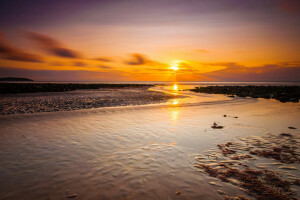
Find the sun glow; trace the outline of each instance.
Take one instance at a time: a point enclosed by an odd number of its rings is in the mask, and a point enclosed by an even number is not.
[[[177,71],[179,69],[178,66],[172,66],[171,69],[174,69],[172,70]]]
[[[181,61],[173,61],[171,65],[170,69],[174,70],[175,72],[180,69],[179,66],[179,65]]]

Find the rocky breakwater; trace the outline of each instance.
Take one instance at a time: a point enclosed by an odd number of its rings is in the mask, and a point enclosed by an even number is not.
[[[208,86],[206,87],[196,87],[193,89],[191,89],[191,91],[201,93],[220,94],[224,94],[229,96],[230,97],[249,97],[256,98],[275,99],[281,102],[295,102],[295,103],[299,102],[300,94],[300,86]]]

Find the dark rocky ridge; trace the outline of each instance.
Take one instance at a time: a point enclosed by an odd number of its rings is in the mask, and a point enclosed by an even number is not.
[[[18,77],[2,77],[4,78],[0,78],[0,81],[30,81],[30,82],[34,80],[31,79]]]
[[[234,96],[243,97],[261,98],[270,99],[275,99],[280,101],[281,102],[299,102],[300,94],[300,87],[298,86],[209,86],[205,87],[196,87],[193,89],[191,89],[191,91],[200,93],[221,94],[225,94],[229,96],[230,97],[236,97]]]

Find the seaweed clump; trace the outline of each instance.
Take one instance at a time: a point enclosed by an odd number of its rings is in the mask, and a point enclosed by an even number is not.
[[[295,149],[297,148],[284,145],[280,146],[282,147],[274,147],[273,149],[263,150],[256,150],[250,151],[250,154],[268,158],[272,158],[278,160],[283,163],[287,163],[290,164],[295,163],[299,163],[300,161],[300,160],[297,153],[296,154]]]
[[[230,160],[222,161],[221,160],[215,164],[207,164],[203,160],[195,166],[201,169],[211,177],[215,177],[224,182],[227,182],[239,186],[239,188],[247,194],[259,200],[296,200],[295,193],[291,188],[292,185],[300,185],[300,179],[291,180],[291,181],[283,179],[279,173],[268,169],[257,169],[251,168],[246,164],[233,160],[249,159],[253,156],[246,154],[240,154],[235,150],[232,149],[240,145],[230,142],[217,145],[222,155],[231,159]],[[250,151],[250,153],[260,156],[271,158],[276,158],[285,163],[293,163],[299,161],[294,147],[282,145],[281,147],[275,147],[271,150],[260,150]],[[228,196],[224,196],[224,200],[248,200],[248,198],[243,196],[232,197]]]
[[[239,186],[244,189],[246,193],[253,196],[259,200],[295,200],[295,193],[291,191],[290,185],[294,183],[283,179],[276,173],[272,171],[268,170],[256,170],[252,169],[247,166],[241,170],[233,168],[221,162],[218,167],[212,167],[208,165],[204,164],[200,164],[199,167],[203,168],[206,173],[213,177],[219,178],[222,182],[230,182],[232,178],[237,180],[239,182]],[[241,197],[235,197],[233,198],[225,197],[225,199],[244,199]]]
[[[227,154],[235,154],[236,152],[236,151],[229,148],[227,148],[233,144],[230,142],[229,142],[225,144],[220,144],[216,146],[221,150],[221,153],[225,156],[227,156]]]
[[[224,200],[250,200],[246,197],[241,195],[239,195],[235,197],[226,196],[225,195]]]

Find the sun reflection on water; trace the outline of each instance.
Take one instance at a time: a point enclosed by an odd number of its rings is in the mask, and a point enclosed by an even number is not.
[[[175,99],[172,101],[172,105],[178,105],[178,103],[179,103],[177,99]]]
[[[172,109],[170,113],[171,117],[171,119],[173,122],[177,122],[179,117],[180,111],[180,109],[178,108],[174,109]]]
[[[178,85],[176,84],[173,85],[173,90],[176,91],[178,91]]]

